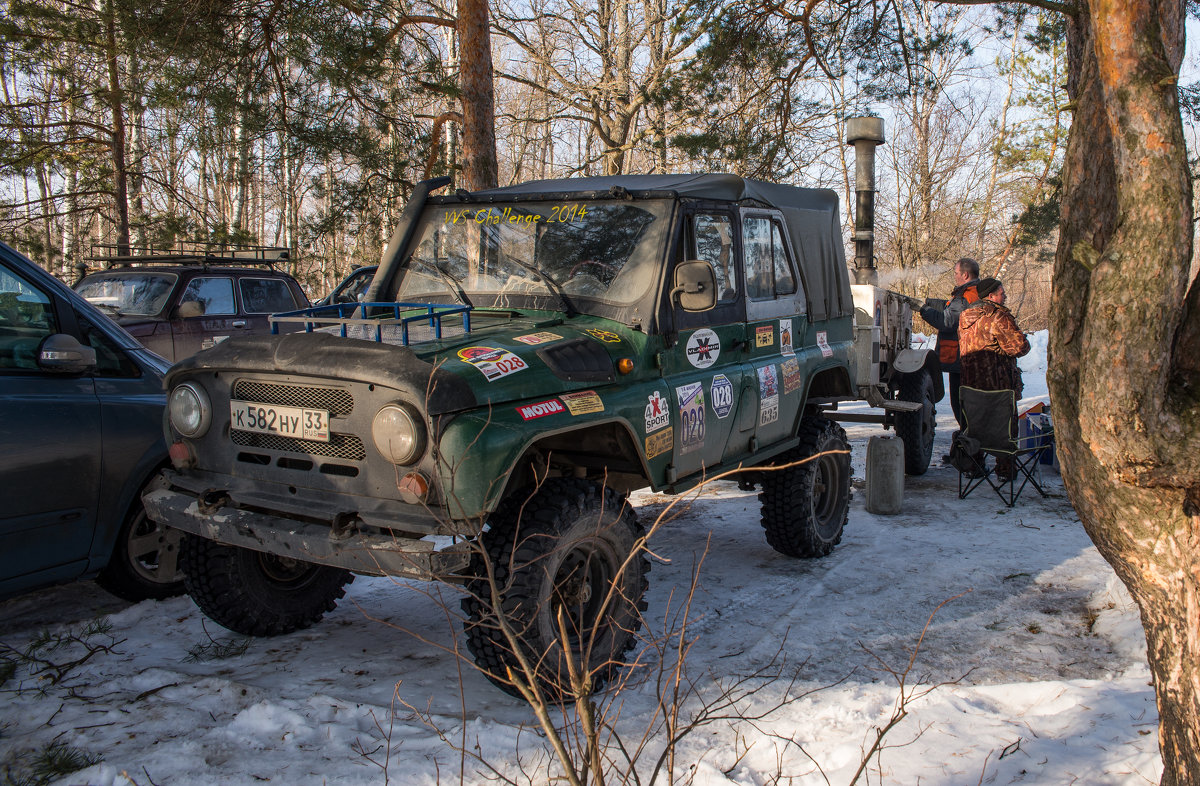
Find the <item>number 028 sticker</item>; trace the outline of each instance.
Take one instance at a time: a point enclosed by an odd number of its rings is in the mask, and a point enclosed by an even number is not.
[[[473,366],[484,374],[485,378],[490,381],[521,371],[529,366],[518,356],[507,350],[489,347],[476,346],[462,349],[457,353],[460,360]]]
[[[705,430],[705,406],[702,381],[675,388],[679,405],[681,445],[680,452],[685,454],[698,449],[703,445]]]

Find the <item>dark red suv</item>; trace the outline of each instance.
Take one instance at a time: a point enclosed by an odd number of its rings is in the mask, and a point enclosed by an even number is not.
[[[174,251],[93,257],[105,267],[82,278],[74,287],[79,294],[113,318],[146,347],[174,363],[232,336],[271,333],[269,314],[309,307],[310,301],[293,277],[274,266],[287,261],[288,249],[270,248],[209,249],[201,247]],[[281,333],[297,329],[299,325],[280,325]]]

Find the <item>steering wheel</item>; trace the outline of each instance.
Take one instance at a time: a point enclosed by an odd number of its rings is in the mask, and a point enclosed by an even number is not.
[[[618,267],[612,264],[593,259],[586,259],[578,262],[572,267],[567,277],[569,279],[581,273],[586,268],[593,268],[603,273],[607,273],[613,276],[619,271]],[[595,275],[594,271],[591,275]]]

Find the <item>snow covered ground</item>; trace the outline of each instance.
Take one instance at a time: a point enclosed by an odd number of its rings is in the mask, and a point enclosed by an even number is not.
[[[688,632],[697,638],[686,664],[702,698],[710,700],[742,676],[745,695],[734,719],[711,720],[680,742],[675,781],[702,784],[849,784],[880,728],[892,720],[901,691],[893,675],[905,672],[906,714],[888,732],[859,783],[922,784],[1140,784],[1158,781],[1157,718],[1136,610],[1077,522],[1057,475],[1048,474],[1050,499],[1030,490],[1009,510],[986,488],[958,501],[955,471],[939,465],[953,427],[948,405],[941,404],[934,464],[926,475],[907,479],[902,514],[890,517],[867,514],[862,489],[866,440],[880,429],[852,424],[856,492],[843,542],[829,558],[795,561],[772,552],[761,534],[756,496],[726,482],[707,487],[651,544],[663,559],[650,574],[648,630],[661,635],[688,589],[692,568],[703,559]],[[359,577],[338,609],[313,629],[280,638],[245,641],[221,658],[196,648],[237,639],[203,617],[187,598],[128,605],[86,581],[0,603],[0,643],[22,650],[43,630],[79,632],[94,617],[106,618],[112,630],[89,640],[115,643],[69,671],[56,685],[22,665],[0,691],[0,782],[27,774],[40,751],[56,742],[103,759],[57,782],[94,785],[484,783],[496,779],[481,760],[518,783],[546,783],[553,769],[532,712],[454,659],[462,634],[445,609],[458,609],[454,590]],[[653,679],[633,684],[608,706],[623,740],[635,745],[656,716]],[[1024,362],[1027,404],[1045,397],[1045,332]],[[671,499],[643,492],[634,498],[643,521],[652,521]],[[638,764],[639,783],[651,783],[651,755],[662,748],[661,731]],[[85,652],[77,643],[43,654],[60,664]],[[700,700],[687,701],[682,717],[696,717]]]

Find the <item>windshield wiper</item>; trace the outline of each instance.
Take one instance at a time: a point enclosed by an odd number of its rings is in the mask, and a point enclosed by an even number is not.
[[[533,274],[544,283],[548,290],[558,297],[563,304],[568,317],[572,317],[580,313],[573,303],[568,297],[558,283],[554,282],[547,274],[539,270],[536,266],[530,265],[515,257],[505,257],[506,260],[514,263],[520,267]]]
[[[413,257],[418,262],[423,266],[436,272],[443,281],[453,289],[458,299],[465,305],[471,308],[475,308],[466,294],[459,281],[453,276],[439,265],[432,264],[422,259]]]
[[[115,315],[122,315],[125,313],[118,307],[109,303],[92,303],[92,305],[100,309]]]

